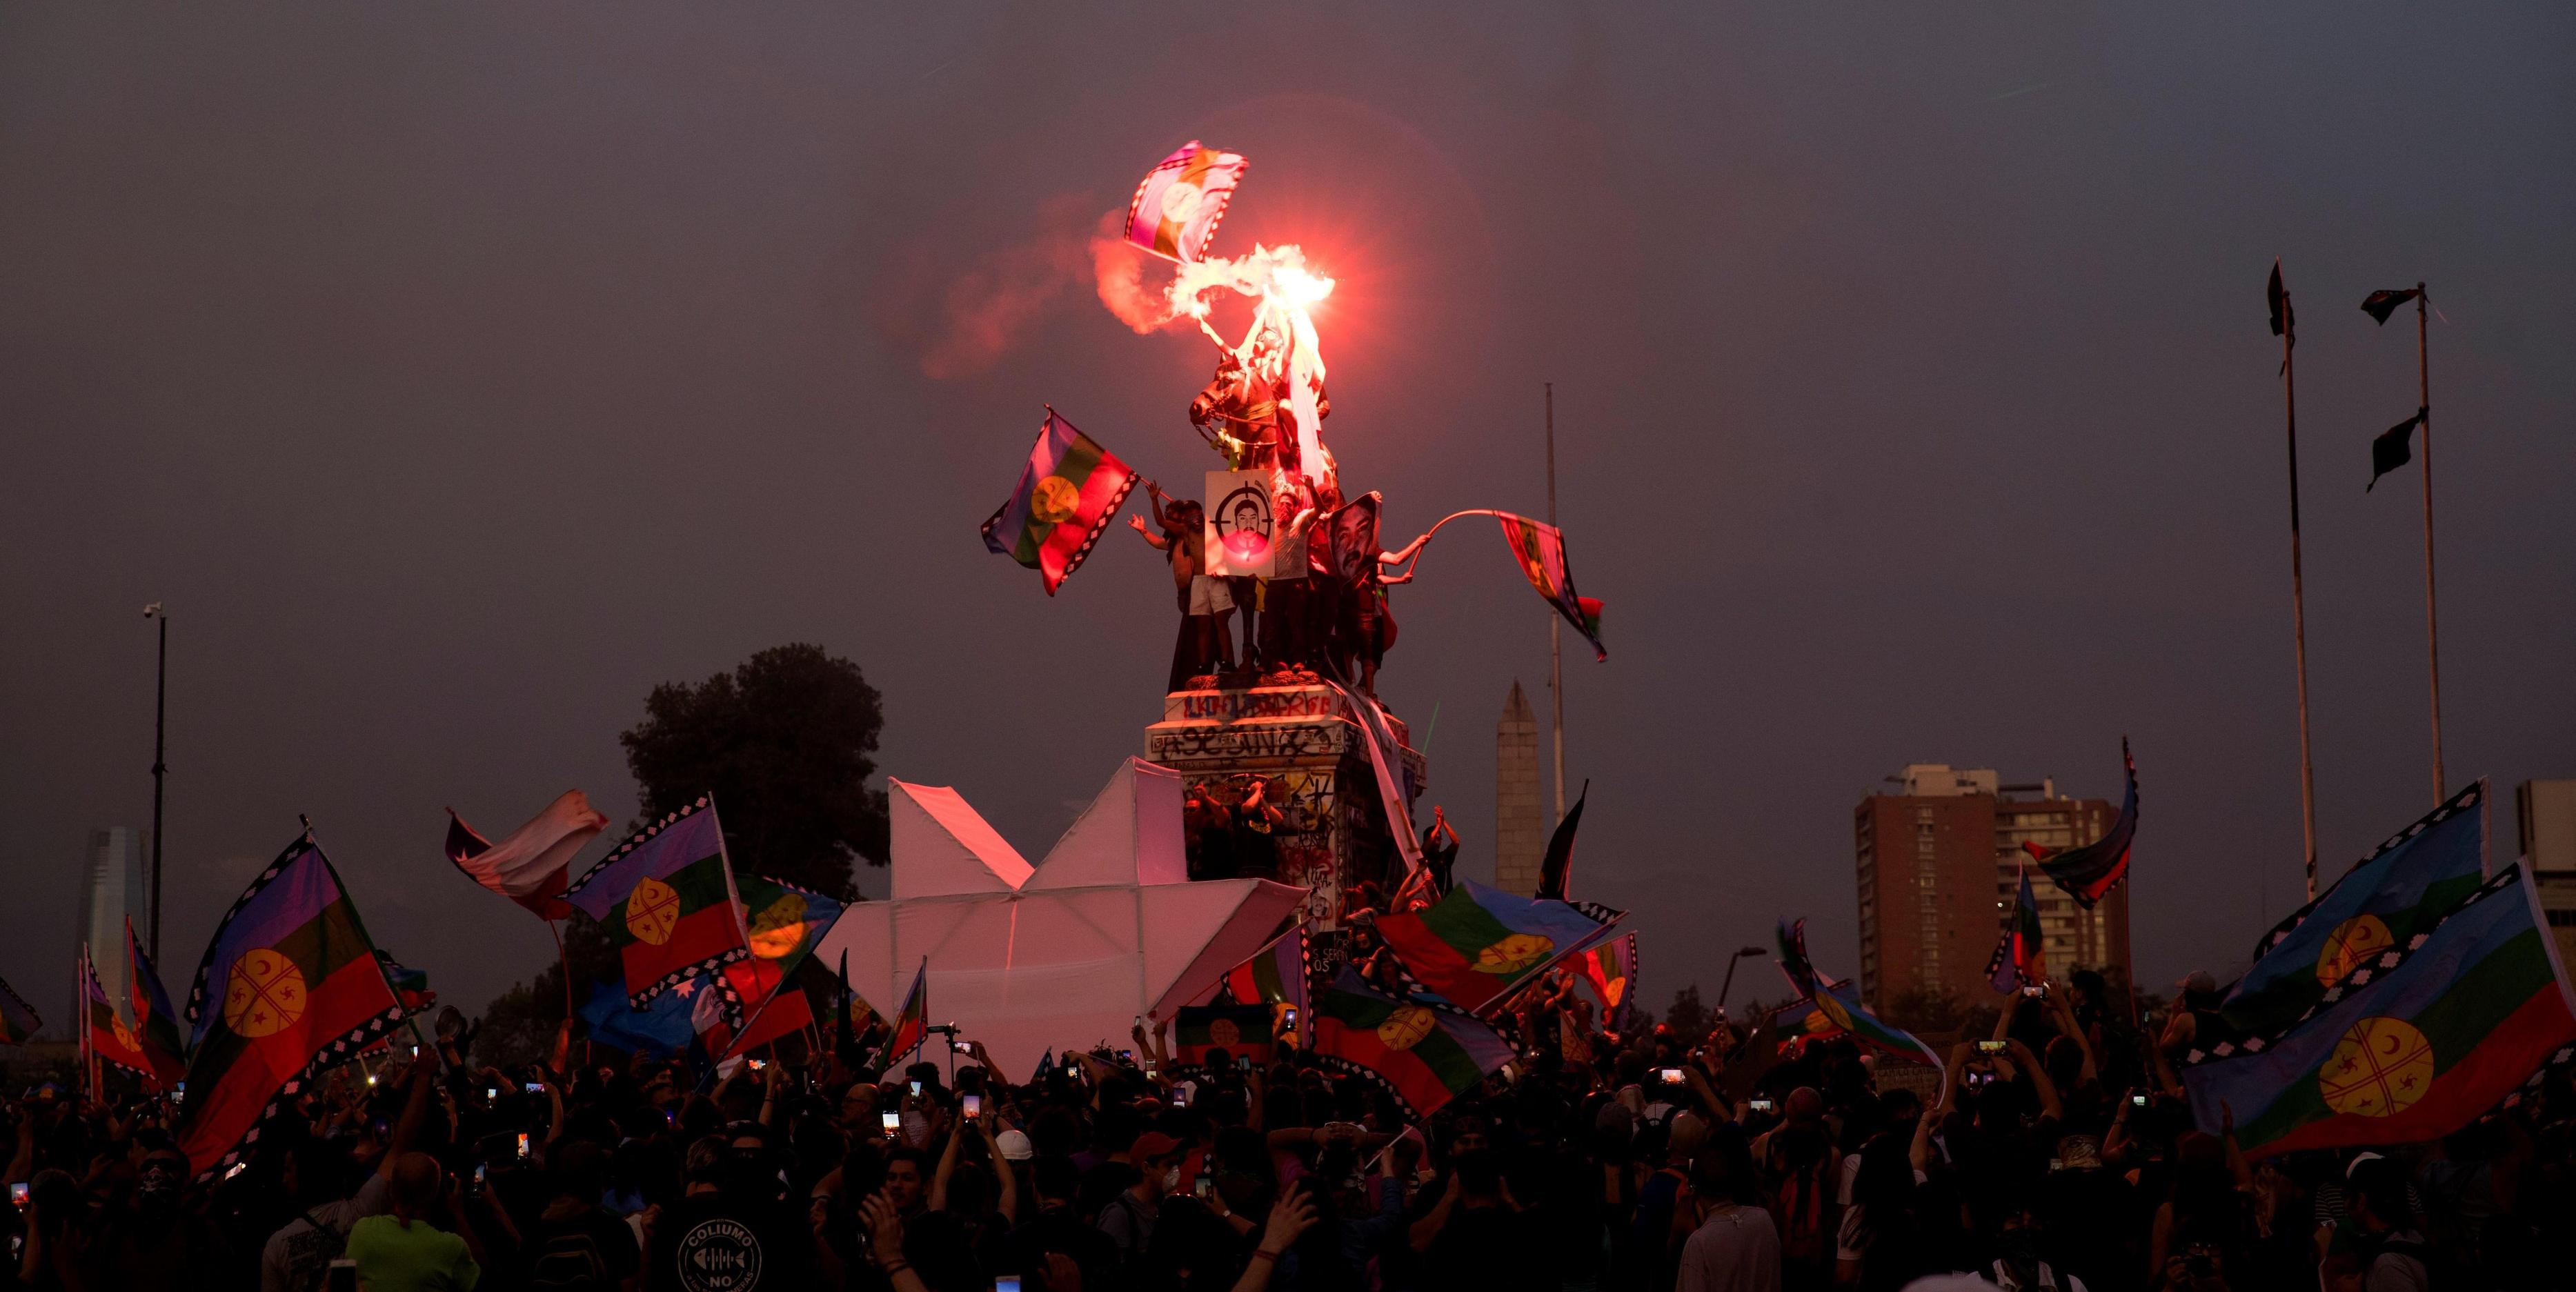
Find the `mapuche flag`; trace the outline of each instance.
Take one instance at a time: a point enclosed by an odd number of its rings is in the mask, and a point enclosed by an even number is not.
[[[606,817],[593,809],[582,792],[574,789],[559,796],[540,814],[497,843],[486,840],[452,812],[444,849],[446,858],[475,881],[548,920],[567,919],[574,909],[563,900],[567,867],[575,855],[609,824]]]
[[[180,1034],[179,1021],[152,961],[136,936],[130,917],[126,923],[130,1011],[135,1021],[136,1039],[150,1069],[165,1089],[186,1075],[186,1050]]]
[[[1623,1006],[1633,999],[1637,959],[1637,934],[1633,933],[1599,943],[1576,959],[1576,967],[1602,1005],[1605,1027],[1618,1017]]]
[[[877,1067],[882,1071],[908,1056],[922,1044],[927,1029],[926,982],[926,958],[925,956],[893,1022]]]
[[[2203,1016],[2203,1030],[2187,1062],[2232,1054],[2236,1037],[2266,1035],[2304,1012],[2363,960],[2411,940],[2479,887],[2484,866],[2486,788],[2483,781],[2466,789],[2388,841],[2319,896],[2274,928],[2256,947],[2253,966],[2228,992],[2214,1017]]]
[[[2576,1007],[2530,884],[2515,864],[2414,937],[2358,963],[2280,1035],[2249,1040],[2231,1057],[2194,1066],[2183,1073],[2196,1118],[2203,1129],[2217,1128],[2232,1108],[2239,1140],[2249,1157],[2357,1145],[2431,1141],[2471,1123],[2512,1092],[2576,1036]]]
[[[1011,497],[980,528],[988,549],[1041,572],[1043,585],[1049,596],[1083,563],[1137,481],[1134,471],[1050,409]]]
[[[232,1163],[256,1141],[262,1125],[320,1071],[347,1061],[404,1015],[356,909],[324,854],[308,835],[297,839],[255,879],[225,917],[201,962],[190,997],[193,1049],[188,1070],[189,1096],[173,1138],[202,1178]]]
[[[1928,1045],[1909,1032],[1879,1019],[1864,1007],[1856,985],[1846,982],[1823,989],[1811,998],[1815,1010],[1837,1032],[1848,1037],[1863,1048],[1891,1057],[1920,1060],[1937,1068],[1942,1066],[1941,1060]]]
[[[1451,1004],[1473,1012],[1494,1003],[1563,960],[1606,938],[1625,912],[1598,912],[1560,901],[1525,898],[1462,878],[1438,903],[1418,912],[1377,916],[1376,931],[1416,980]]]
[[[737,1053],[747,1052],[780,1037],[801,1031],[816,1020],[803,987],[788,985],[773,961],[756,958],[723,965],[713,980],[701,980],[697,995],[718,993],[735,1004],[717,1008],[700,1007],[693,1014],[710,1055],[718,1061]],[[726,1015],[739,1011],[743,1024],[737,1029]]]
[[[1266,1064],[1273,1054],[1274,1014],[1269,1004],[1253,1003],[1178,1007],[1174,1021],[1174,1059],[1179,1065],[1206,1067],[1211,1049]]]
[[[1131,202],[1125,226],[1128,241],[1152,253],[1181,263],[1202,260],[1233,192],[1249,165],[1242,155],[1205,148],[1194,139],[1158,163],[1139,184]]]
[[[1267,1006],[1275,1021],[1291,1016],[1298,1035],[1304,1036],[1309,1025],[1309,955],[1305,931],[1301,925],[1287,931],[1225,976],[1220,983],[1234,1004]]]
[[[2047,980],[2043,942],[2034,892],[2025,871],[2021,875],[2012,914],[1989,965],[1989,979],[1994,991],[2008,994],[2025,987],[2040,986]]]
[[[635,835],[590,870],[564,896],[572,906],[600,922],[618,952],[631,1004],[640,1009],[655,996],[722,965],[750,956],[716,810],[704,796]]]
[[[2107,832],[2096,842],[2050,851],[2028,841],[2022,845],[2049,878],[2088,910],[2125,878],[2138,821],[2138,795],[2134,760],[2124,737],[2122,745],[2126,785],[2122,809]]]
[[[1347,965],[1335,981],[1316,994],[1314,1054],[1320,1061],[1379,1083],[1405,1104],[1415,1119],[1427,1117],[1451,1099],[1470,1090],[1513,1058],[1512,1044],[1493,1027],[1463,1013],[1424,1002],[1397,1000],[1371,988]]]
[[[820,942],[845,909],[841,902],[812,890],[756,876],[737,876],[736,888],[742,907],[748,947],[754,960],[765,963],[779,978],[792,976]]]
[[[133,1072],[158,1088],[161,1081],[150,1059],[97,977],[88,948],[84,944],[79,964],[79,974],[83,993],[86,1037],[89,1052],[96,1058]]]
[[[26,1045],[42,1026],[41,1016],[4,981],[0,979],[0,1045]]]
[[[1557,527],[1512,513],[1496,511],[1503,535],[1530,584],[1596,648],[1596,660],[1606,660],[1606,651],[1599,638],[1602,602],[1579,596],[1572,585],[1568,558],[1562,532]]]

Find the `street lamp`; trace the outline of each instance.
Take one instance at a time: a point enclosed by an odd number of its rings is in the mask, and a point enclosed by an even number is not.
[[[1731,989],[1731,981],[1738,963],[1743,959],[1764,954],[1763,948],[1756,946],[1746,946],[1737,951],[1730,957],[1722,984],[1718,1004],[1719,1015],[1724,1016],[1726,1000]]]
[[[151,853],[151,877],[149,902],[150,952],[157,964],[160,959],[159,935],[161,928],[164,792],[167,768],[164,756],[165,746],[167,631],[169,620],[164,603],[156,601],[144,607],[144,618],[158,621],[158,658],[156,668],[155,756],[151,771],[154,782]]]

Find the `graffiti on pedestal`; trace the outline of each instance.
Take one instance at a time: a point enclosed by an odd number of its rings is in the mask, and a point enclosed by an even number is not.
[[[1167,719],[1229,722],[1251,719],[1302,717],[1327,718],[1337,715],[1339,701],[1331,691],[1320,688],[1267,689],[1173,693],[1166,708]]]
[[[1336,723],[1325,725],[1302,725],[1274,727],[1191,729],[1149,732],[1148,760],[1165,765],[1192,760],[1288,760],[1337,756],[1347,745],[1345,725]]]

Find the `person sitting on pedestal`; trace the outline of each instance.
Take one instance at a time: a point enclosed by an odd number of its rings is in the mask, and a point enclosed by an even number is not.
[[[1153,548],[1169,553],[1182,620],[1171,667],[1169,691],[1193,689],[1197,679],[1231,668],[1231,644],[1224,618],[1233,605],[1222,580],[1207,576],[1204,546],[1204,512],[1194,500],[1170,500],[1154,481],[1145,482],[1159,535],[1149,530],[1141,518],[1131,514],[1128,521]]]

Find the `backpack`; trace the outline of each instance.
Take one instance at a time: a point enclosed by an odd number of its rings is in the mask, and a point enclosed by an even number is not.
[[[605,1292],[613,1286],[608,1263],[593,1237],[585,1230],[573,1229],[555,1234],[538,1247],[530,1262],[526,1286],[537,1292]]]

